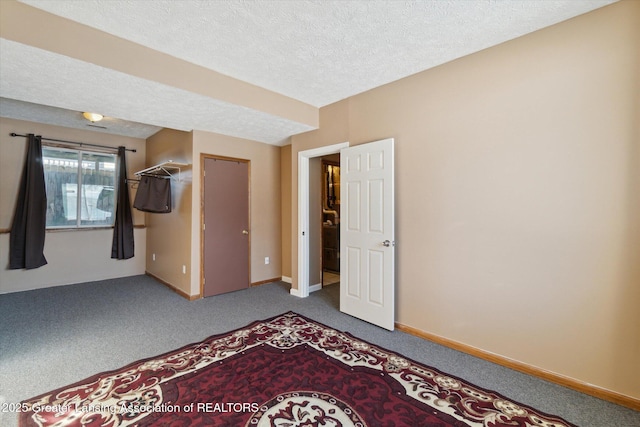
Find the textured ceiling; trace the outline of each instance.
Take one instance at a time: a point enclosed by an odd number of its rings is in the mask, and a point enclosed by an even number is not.
[[[536,0],[310,1],[298,1],[94,0],[21,0],[21,2],[181,59],[306,103],[320,107],[576,16],[613,2],[615,0]],[[0,97],[80,111],[90,108],[111,117],[157,126],[185,130],[205,130],[279,145],[290,135],[313,129],[309,124],[184,90],[8,40],[1,40]],[[32,61],[47,61],[47,70],[25,70]],[[2,115],[10,108],[1,103]]]
[[[93,123],[88,121],[82,116],[82,112],[54,107],[50,107],[12,99],[4,98],[0,98],[0,108],[4,117],[72,128],[81,129],[145,139],[159,131],[160,127],[109,117],[105,117],[102,121]]]
[[[4,99],[21,100],[34,104],[61,107],[69,110],[98,112],[109,118],[119,118],[134,122],[155,126],[155,131],[149,127],[149,136],[164,127],[186,131],[195,130],[210,130],[223,134],[276,144],[290,135],[311,130],[308,126],[238,105],[231,104],[180,89],[147,80],[78,60],[0,38],[0,50],[2,57],[0,64],[0,94]],[[17,119],[17,111],[12,104],[0,103],[3,116],[13,115]],[[51,118],[60,114],[56,109],[46,110],[40,109],[40,113],[48,110],[47,117]],[[144,131],[131,122],[127,128],[139,131]],[[41,67],[32,64],[47,64]],[[125,136],[134,136],[126,131]]]

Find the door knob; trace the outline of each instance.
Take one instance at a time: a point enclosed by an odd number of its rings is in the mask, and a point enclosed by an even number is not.
[[[250,231],[244,230],[243,229],[242,234],[247,235],[250,233],[248,232]]]
[[[391,246],[395,243],[393,243],[389,240],[385,240],[382,244],[384,245],[382,246],[389,247]]]

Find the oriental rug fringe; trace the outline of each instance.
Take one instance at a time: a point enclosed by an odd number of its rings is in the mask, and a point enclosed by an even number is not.
[[[264,321],[257,321],[243,328],[207,339],[159,356],[139,361],[117,370],[98,374],[80,382],[21,402],[20,425],[25,426],[234,426],[407,426],[522,426],[567,427],[573,425],[558,417],[546,414],[432,368],[343,332],[333,329],[295,313],[289,312]]]

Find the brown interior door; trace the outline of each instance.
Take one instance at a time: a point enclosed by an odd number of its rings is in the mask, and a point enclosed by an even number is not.
[[[250,282],[249,273],[249,164],[245,161],[226,160],[211,158],[204,158],[204,227],[203,238],[204,242],[203,265],[204,277],[203,296],[205,297],[247,288]]]

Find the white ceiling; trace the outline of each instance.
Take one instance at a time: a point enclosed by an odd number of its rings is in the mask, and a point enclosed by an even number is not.
[[[408,1],[357,0],[349,1],[269,0],[244,1],[160,0],[21,0],[21,2],[181,59],[315,106],[320,107],[526,34],[614,2],[610,0],[438,0]],[[99,66],[2,38],[0,44],[0,115],[15,118],[24,113],[27,120],[56,122],[64,112],[32,109],[33,104],[66,109],[70,115],[87,110],[100,112],[115,119],[135,122],[116,131],[127,136],[139,123],[152,126],[141,132],[152,134],[160,127],[188,130],[204,130],[280,145],[290,135],[311,130],[309,125]],[[32,63],[46,63],[47,67],[33,70]],[[75,127],[61,120],[60,125]]]

